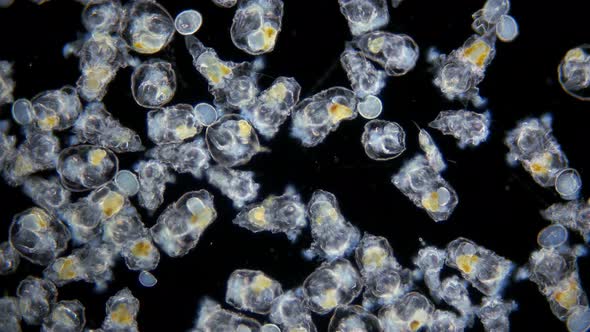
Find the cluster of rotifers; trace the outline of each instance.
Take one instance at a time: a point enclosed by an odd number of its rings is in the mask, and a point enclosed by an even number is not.
[[[0,121],[0,159],[2,176],[10,186],[19,187],[36,205],[13,216],[7,241],[0,243],[0,276],[16,272],[22,259],[45,268],[42,276],[28,276],[21,281],[14,296],[0,298],[0,331],[20,331],[20,324],[41,325],[43,331],[82,331],[86,326],[84,307],[78,300],[59,300],[57,287],[82,280],[104,290],[114,278],[113,269],[120,257],[129,270],[139,271],[139,283],[148,288],[158,283],[152,272],[157,268],[162,253],[172,257],[184,256],[196,247],[202,234],[217,217],[213,195],[204,189],[188,191],[167,206],[151,228],[146,227],[130,197],[151,215],[162,206],[167,183],[175,182],[175,172],[202,178],[231,200],[238,211],[232,223],[253,232],[283,233],[292,242],[308,230],[313,243],[302,255],[322,262],[298,287],[288,290],[263,271],[244,269],[233,271],[227,282],[225,301],[236,310],[257,315],[257,319],[226,309],[210,298],[202,299],[193,331],[290,332],[316,331],[313,315],[332,315],[328,331],[461,331],[472,326],[478,317],[486,331],[508,331],[510,313],[517,308],[515,301],[503,299],[504,286],[516,275],[536,283],[558,319],[566,321],[569,331],[586,331],[590,326],[590,309],[577,272],[576,258],[584,250],[568,242],[568,228],[590,239],[590,203],[580,201],[581,176],[572,168],[551,131],[551,117],[525,119],[505,137],[510,165],[520,162],[540,186],[553,187],[566,203],[555,203],[542,213],[551,223],[537,236],[540,249],[532,253],[528,265],[517,270],[513,262],[461,236],[442,249],[424,244],[414,258],[414,268],[401,266],[386,238],[365,233],[345,218],[333,193],[317,189],[306,204],[294,187],[260,200],[254,172],[238,168],[266,149],[260,142],[271,140],[289,118],[291,135],[305,147],[317,146],[344,121],[361,116],[368,120],[359,139],[368,157],[377,161],[393,160],[406,150],[406,133],[399,123],[378,119],[384,107],[379,97],[388,77],[403,76],[415,67],[420,48],[410,36],[383,31],[390,19],[386,0],[337,0],[353,38],[347,43],[339,59],[352,88],[334,86],[300,100],[302,86],[292,77],[277,77],[267,88],[259,84],[260,61],[238,63],[224,60],[193,36],[206,21],[197,10],[183,10],[174,18],[156,0],[132,0],[123,5],[117,0],[80,0],[85,6],[80,16],[87,35],[63,47],[64,56],[79,57],[80,78],[73,85],[43,92],[29,99],[13,99],[12,63],[0,60],[0,105],[11,104],[12,120]],[[447,56],[430,50],[428,60],[434,65],[434,83],[446,98],[483,106],[477,87],[494,55],[496,39],[509,43],[519,34],[516,22],[509,14],[510,0],[489,0],[473,15],[475,35]],[[424,128],[419,131],[421,153],[407,160],[390,180],[399,190],[436,222],[448,220],[459,201],[458,194],[441,175],[447,165],[432,136]],[[273,52],[281,31],[284,8],[282,0],[211,0],[221,8],[237,7],[229,33],[236,48],[252,56]],[[110,114],[102,100],[120,68],[133,67],[129,89],[137,105],[149,110],[146,117],[149,148],[131,170],[119,169],[118,154],[147,150],[141,137]],[[152,55],[166,49],[176,33],[182,35],[196,71],[207,81],[213,103],[171,104],[178,84],[174,64],[155,57],[142,61],[133,54]],[[490,131],[490,114],[463,109],[442,111],[428,126],[455,137],[460,148],[475,147],[486,140]],[[590,84],[590,57],[583,45],[568,52],[559,67],[559,79],[565,91],[583,100]],[[139,301],[125,288],[109,299],[101,331],[138,331]],[[24,138],[18,145],[13,123],[21,128]],[[469,295],[477,291],[482,298],[478,304]],[[10,7],[10,1],[0,1],[0,7]],[[392,0],[395,9],[402,1]]]

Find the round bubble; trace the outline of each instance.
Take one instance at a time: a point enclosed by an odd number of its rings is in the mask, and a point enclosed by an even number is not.
[[[569,168],[565,168],[559,172],[556,176],[555,181],[555,189],[562,198],[568,200],[576,199],[578,197],[582,184],[581,179],[579,173],[575,169]]]
[[[28,125],[32,123],[34,119],[34,110],[31,102],[27,99],[19,99],[14,102],[11,110],[12,116],[15,122],[20,125]]]
[[[359,113],[363,118],[368,119],[375,119],[381,114],[382,110],[382,104],[381,100],[377,97],[372,95],[369,95],[363,100],[359,102],[357,108]]]
[[[115,183],[121,192],[127,196],[132,196],[136,194],[139,190],[139,182],[137,176],[133,172],[126,170],[121,170],[116,174],[115,179]]]
[[[148,288],[152,287],[156,285],[158,281],[155,276],[151,273],[147,271],[141,271],[138,278],[141,285]]]
[[[195,104],[194,109],[197,120],[204,126],[209,126],[213,124],[217,120],[218,116],[216,109],[211,105],[207,103],[200,103],[196,105]]]
[[[518,35],[519,31],[517,23],[513,17],[508,15],[502,15],[499,21],[496,26],[496,34],[499,39],[504,42],[510,42],[514,40]]]
[[[198,11],[194,10],[185,10],[177,15],[174,22],[176,31],[182,35],[190,35],[196,33],[200,29],[202,22],[202,16]]]
[[[568,231],[563,225],[559,224],[552,224],[542,229],[539,233],[537,237],[537,241],[540,246],[546,248],[554,248],[558,247],[562,245],[567,241],[568,237]]]

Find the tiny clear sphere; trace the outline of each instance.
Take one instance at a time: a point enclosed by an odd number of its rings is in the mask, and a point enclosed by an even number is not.
[[[216,121],[218,117],[216,109],[212,105],[205,103],[200,103],[196,105],[195,104],[194,109],[197,120],[204,126],[209,126]]]
[[[566,168],[559,172],[556,177],[555,182],[555,189],[563,199],[571,200],[576,198],[580,190],[582,185],[579,173],[574,169],[570,168]]]
[[[279,327],[277,325],[273,324],[266,324],[261,327],[260,332],[279,332],[281,331]]]
[[[448,189],[444,187],[440,187],[437,191],[439,204],[442,206],[444,206],[449,203],[449,202],[451,199],[451,195]]]
[[[369,95],[362,101],[358,103],[358,111],[361,116],[366,119],[375,119],[381,114],[382,110],[382,104],[381,100],[377,97],[372,95]]]
[[[202,16],[198,11],[194,10],[185,10],[177,15],[175,19],[175,27],[178,33],[182,35],[190,35],[196,33],[200,29],[202,22]]]
[[[156,285],[158,281],[153,274],[147,271],[141,271],[139,275],[139,281],[142,286],[147,287],[152,287]]]
[[[509,15],[502,15],[496,27],[496,34],[499,39],[504,42],[509,42],[514,40],[517,36],[519,32],[517,23],[513,17]]]
[[[11,110],[14,121],[20,125],[27,125],[32,123],[34,115],[33,110],[33,106],[29,100],[22,98],[24,99],[19,99],[14,102],[12,106],[12,110]]]
[[[560,246],[566,242],[568,238],[568,233],[566,229],[563,225],[559,224],[553,224],[546,227],[540,231],[537,237],[537,241],[540,246],[546,248],[555,248]]]
[[[124,194],[128,196],[132,196],[136,194],[139,190],[139,182],[136,175],[130,171],[126,170],[122,170],[117,173],[115,178],[115,182],[117,186]]]

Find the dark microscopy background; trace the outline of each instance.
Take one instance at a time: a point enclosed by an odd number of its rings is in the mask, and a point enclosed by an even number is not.
[[[434,46],[446,53],[460,46],[471,34],[471,14],[483,6],[484,1],[462,0],[444,1],[407,0],[397,9],[390,9],[391,21],[386,30],[411,35],[421,48],[421,57],[415,69],[405,76],[390,79],[381,96],[384,106],[382,118],[398,122],[406,131],[408,149],[400,158],[383,163],[366,158],[360,142],[364,119],[345,122],[320,145],[310,149],[303,148],[289,136],[286,124],[275,139],[265,143],[273,152],[256,156],[244,169],[255,170],[257,179],[262,185],[260,196],[282,193],[287,185],[293,185],[307,201],[315,189],[327,190],[337,195],[344,215],[364,231],[388,237],[401,264],[409,266],[422,241],[442,247],[456,237],[465,236],[522,266],[536,247],[536,233],[547,224],[540,216],[538,211],[559,200],[553,192],[539,187],[521,168],[511,169],[505,163],[506,148],[502,142],[506,131],[513,127],[518,119],[550,112],[554,115],[554,133],[575,168],[588,180],[588,105],[567,96],[561,89],[556,78],[557,64],[568,49],[589,41],[587,8],[582,1],[562,0],[549,6],[541,2],[514,1],[511,12],[520,25],[520,36],[511,44],[498,43],[496,55],[480,88],[482,95],[488,98],[493,121],[489,140],[476,149],[458,149],[453,138],[430,130],[450,165],[444,175],[460,195],[460,202],[449,221],[436,224],[401,194],[390,182],[390,178],[407,158],[418,152],[416,125],[424,127],[442,110],[463,108],[460,103],[446,101],[432,84],[432,76],[424,55],[429,47]],[[237,268],[261,269],[281,281],[285,289],[297,287],[318,264],[303,260],[301,250],[309,246],[309,235],[293,245],[282,235],[253,234],[230,223],[236,212],[229,201],[206,183],[187,176],[178,176],[177,183],[166,188],[166,205],[187,191],[205,188],[214,194],[219,218],[206,232],[195,249],[185,257],[171,260],[164,255],[155,274],[160,282],[152,289],[144,288],[137,283],[137,273],[128,271],[121,262],[116,266],[115,279],[104,293],[96,293],[91,285],[82,283],[70,284],[60,289],[60,299],[80,299],[86,307],[88,327],[97,328],[103,320],[105,300],[123,287],[129,287],[142,304],[138,320],[141,331],[185,331],[193,325],[199,299],[206,294],[222,302],[227,278]],[[0,9],[0,59],[15,61],[16,97],[32,98],[37,93],[75,83],[79,74],[76,58],[63,59],[62,47],[85,32],[80,21],[81,5],[72,1],[54,0],[40,7],[23,0],[18,0],[10,9]],[[264,85],[281,75],[295,77],[302,86],[302,98],[336,85],[349,86],[338,57],[350,35],[336,0],[285,0],[283,26],[275,51],[265,56]],[[205,44],[216,49],[222,59],[240,61],[253,59],[233,46],[228,32],[235,9],[216,8],[207,0],[161,1],[173,16],[189,7],[203,13],[204,23],[197,35]],[[518,301],[519,309],[510,316],[513,331],[563,331],[566,327],[553,316],[544,298],[531,282],[525,281],[508,286],[505,297]],[[182,39],[176,36],[170,46],[156,56],[175,63],[179,85],[174,103],[211,102],[206,83],[194,70]],[[145,124],[146,110],[135,104],[129,88],[131,68],[119,72],[104,101],[109,111],[125,125],[137,130],[148,145]],[[0,240],[5,240],[12,216],[33,204],[18,190],[1,183]],[[14,295],[18,281],[28,274],[40,275],[42,268],[23,262],[16,275],[0,277],[0,292],[4,295]],[[590,260],[582,257],[579,262],[584,286],[590,286]],[[120,154],[121,168],[130,168],[142,154]],[[319,330],[326,330],[328,317],[315,317]],[[0,108],[0,118],[10,118],[10,105]],[[150,227],[156,220],[144,214],[144,223]],[[473,330],[482,330],[477,322]]]

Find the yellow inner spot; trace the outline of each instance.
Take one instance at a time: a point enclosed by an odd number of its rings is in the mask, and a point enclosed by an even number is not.
[[[212,213],[210,208],[206,207],[204,209],[197,214],[192,214],[190,219],[190,223],[196,226],[197,228],[202,229],[206,228],[210,223],[211,221]]]
[[[89,159],[90,163],[94,166],[98,166],[106,156],[107,154],[105,150],[100,149],[96,149],[89,152]]]
[[[58,278],[61,280],[70,280],[76,277],[77,273],[75,269],[75,265],[74,260],[70,258],[65,258],[62,262],[61,266],[58,271]]]
[[[151,43],[145,43],[141,41],[135,41],[133,44],[133,48],[137,51],[141,53],[154,53],[158,51],[160,49],[159,48],[153,45],[148,45]]]
[[[272,280],[269,278],[263,275],[257,275],[250,286],[253,292],[258,293],[259,293],[272,286]]]
[[[126,304],[121,303],[111,312],[110,316],[112,321],[119,325],[129,325],[133,322],[133,318]]]
[[[422,323],[416,320],[412,320],[409,325],[411,331],[416,331],[421,327]]]
[[[287,90],[286,86],[282,83],[278,83],[270,88],[269,92],[269,96],[274,100],[276,101],[280,101],[284,100],[286,96]]]
[[[244,138],[248,138],[250,136],[252,129],[252,128],[249,123],[245,120],[240,120],[238,121],[239,135]]]
[[[564,308],[568,310],[578,303],[578,287],[576,282],[572,280],[568,281],[565,289],[561,291],[556,291],[554,295],[555,300]]]
[[[470,274],[473,270],[474,265],[476,264],[479,259],[478,255],[473,255],[469,254],[467,255],[461,255],[456,258],[456,263],[459,269],[465,273]]]
[[[429,193],[422,198],[422,202],[423,207],[429,211],[433,212],[437,212],[440,208],[439,201],[439,196],[437,191],[434,191]]]
[[[263,226],[266,224],[265,215],[265,209],[263,206],[259,206],[252,209],[248,212],[249,221],[258,226]]]
[[[382,266],[387,256],[387,253],[380,247],[369,247],[365,252],[362,259],[363,265],[367,266],[368,265],[374,266],[378,268]]]
[[[209,63],[205,63],[204,65],[206,69],[206,73],[210,81],[216,84],[220,83],[223,77],[228,76],[232,72],[231,68],[230,68],[219,61],[215,59],[210,59]]]
[[[372,39],[368,41],[368,46],[369,50],[373,53],[377,53],[381,51],[383,47],[385,40],[385,38],[383,37],[377,37],[379,38]]]
[[[263,37],[264,39],[263,50],[268,50],[273,47],[276,41],[277,31],[277,30],[270,26],[268,26],[263,28]]]
[[[197,128],[188,126],[183,124],[176,127],[175,131],[178,138],[183,140],[194,136],[197,134]]]
[[[328,111],[334,124],[339,122],[344,119],[351,117],[353,113],[352,109],[344,105],[334,102],[335,103],[331,103],[328,107]]]
[[[111,192],[102,200],[101,205],[103,213],[108,217],[110,217],[114,215],[120,211],[124,204],[124,197],[120,194],[115,192]]]
[[[568,51],[565,56],[565,60],[568,61],[579,60],[583,60],[584,56],[584,52],[579,48],[575,48]]]
[[[468,61],[480,68],[484,65],[491,51],[491,47],[488,44],[481,40],[477,40],[468,47],[463,50],[463,56],[467,58]]]
[[[322,295],[324,295],[320,305],[322,308],[329,309],[336,307],[338,304],[337,294],[337,290],[335,289],[329,289]]]
[[[14,166],[14,171],[16,176],[21,176],[29,174],[33,172],[33,167],[32,163],[21,155],[19,153],[16,158]]]
[[[57,126],[59,123],[59,117],[55,115],[51,115],[44,118],[38,120],[38,126],[43,130],[50,130]]]
[[[132,254],[137,257],[148,257],[152,250],[152,245],[147,241],[140,241],[133,246],[131,250]]]

